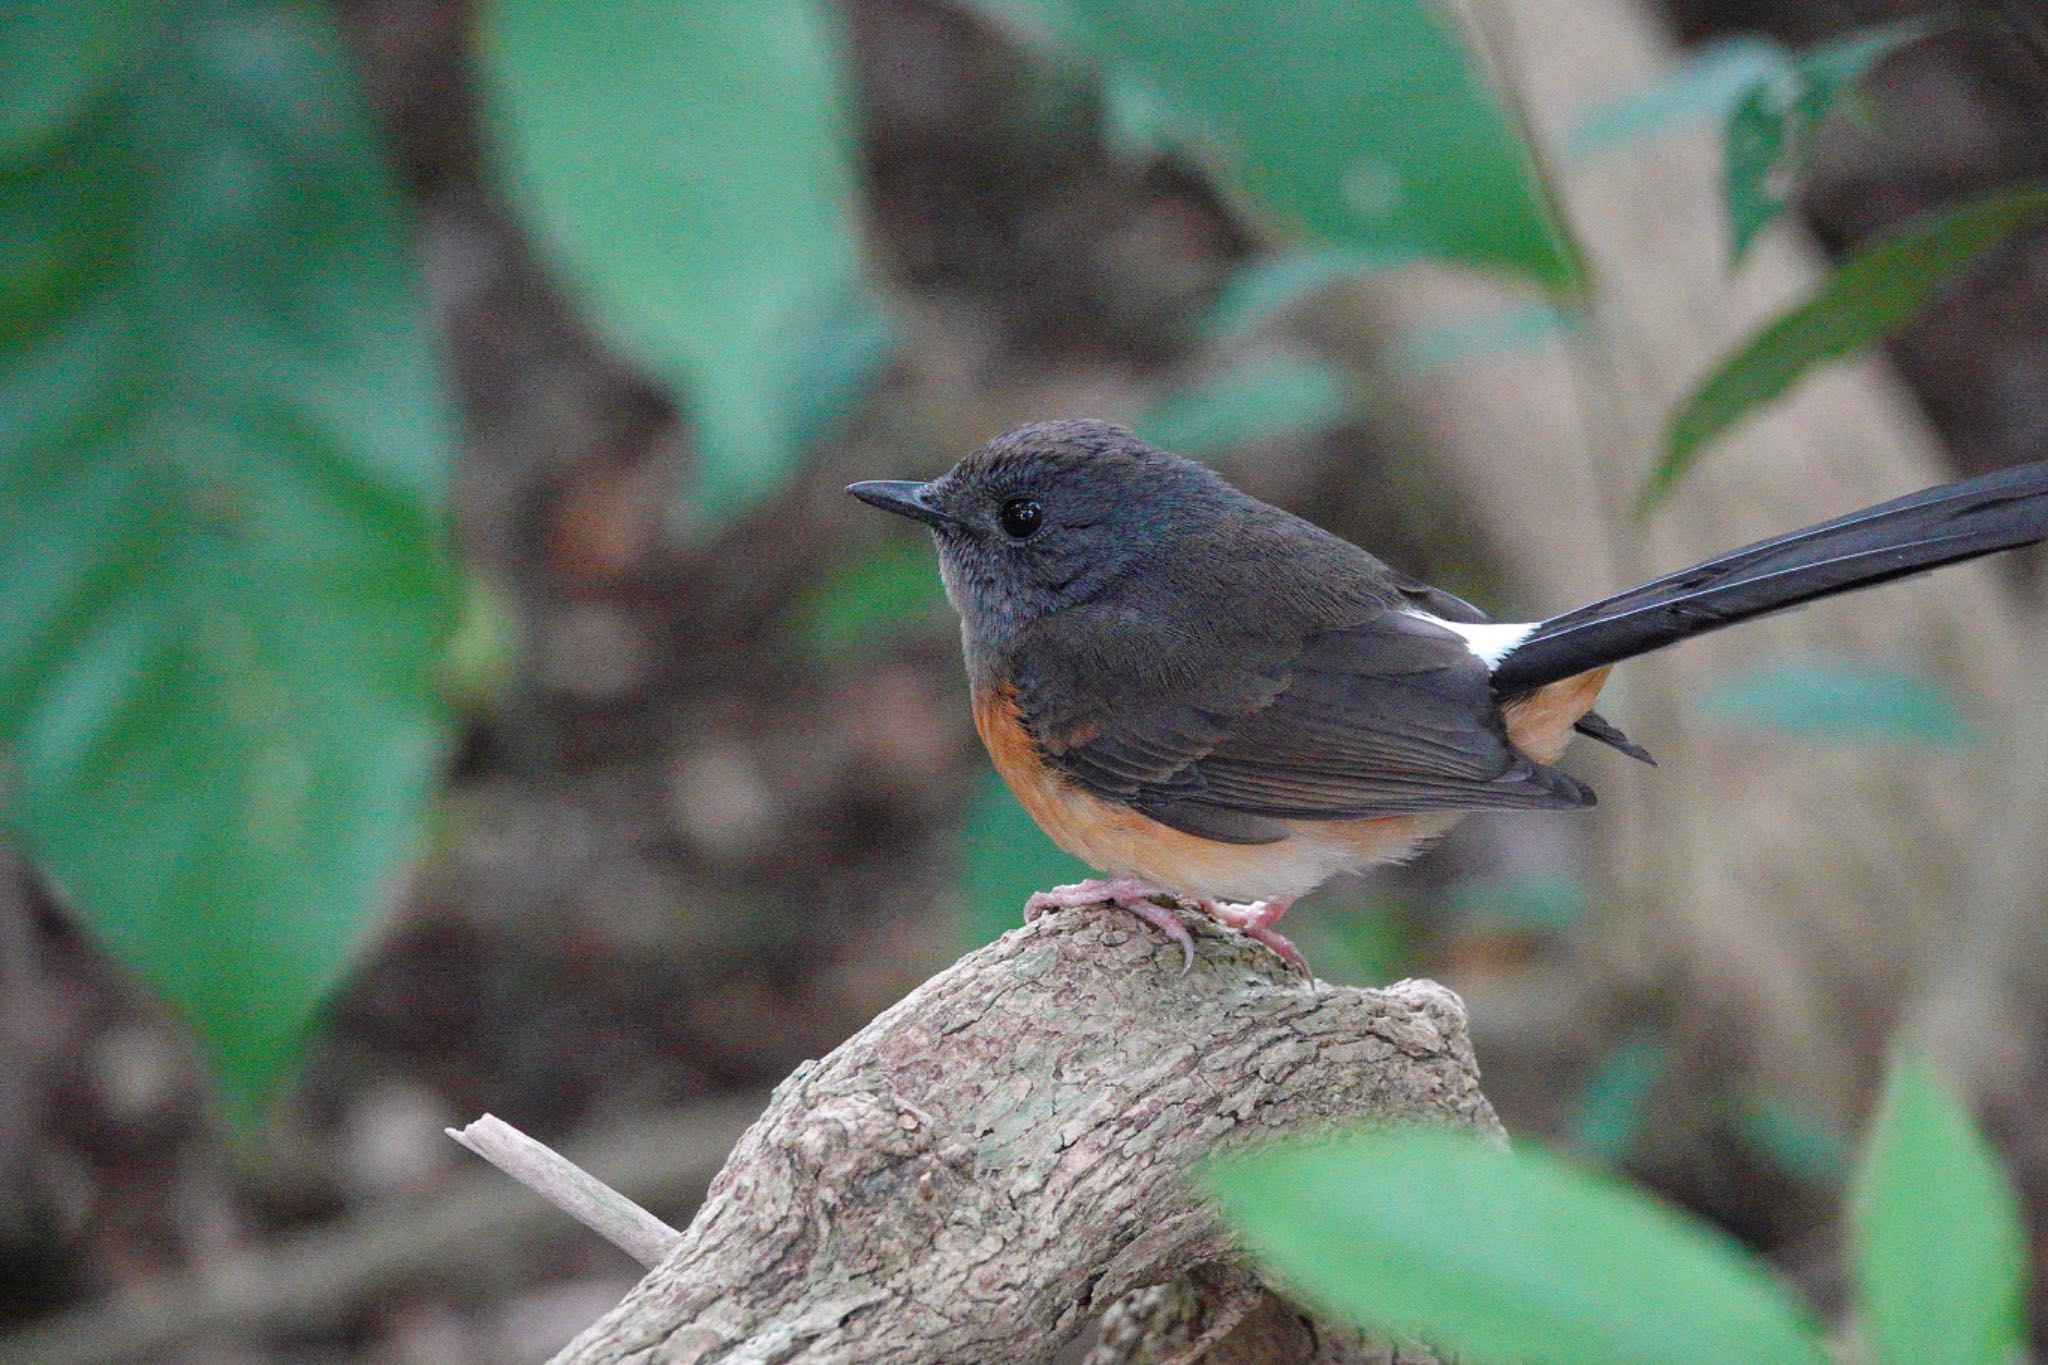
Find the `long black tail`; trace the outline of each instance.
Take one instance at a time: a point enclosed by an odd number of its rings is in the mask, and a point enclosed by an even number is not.
[[[1733,551],[1545,621],[1498,662],[1491,679],[1497,695],[1508,696],[1772,612],[2048,538],[2048,461],[1929,489]]]

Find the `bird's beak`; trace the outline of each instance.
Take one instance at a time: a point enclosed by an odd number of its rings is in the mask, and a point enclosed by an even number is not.
[[[929,498],[929,484],[912,481],[877,480],[854,483],[845,490],[859,500],[872,506],[937,527],[955,523],[958,519],[933,506]]]

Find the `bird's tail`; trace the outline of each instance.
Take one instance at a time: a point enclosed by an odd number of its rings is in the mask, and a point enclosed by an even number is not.
[[[2048,461],[1917,492],[1870,508],[1742,548],[1542,622],[1497,661],[1492,679],[1496,695],[1510,696],[1755,617],[1976,557],[2048,539]]]

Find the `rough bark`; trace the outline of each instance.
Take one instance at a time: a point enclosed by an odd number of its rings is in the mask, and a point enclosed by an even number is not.
[[[1084,909],[1045,917],[942,971],[823,1060],[802,1066],[777,1089],[767,1112],[740,1141],[676,1252],[615,1309],[556,1357],[559,1362],[875,1362],[1048,1361],[1093,1319],[1131,1293],[1183,1279],[1179,1308],[1137,1305],[1159,1333],[1125,1322],[1125,1352],[1099,1362],[1169,1359],[1143,1351],[1148,1336],[1177,1330],[1184,1359],[1370,1361],[1372,1354],[1279,1354],[1271,1342],[1343,1338],[1259,1290],[1186,1177],[1198,1159],[1221,1149],[1343,1122],[1416,1119],[1499,1128],[1477,1080],[1460,1001],[1435,983],[1412,981],[1374,992],[1312,983],[1248,940],[1190,916],[1199,955],[1184,977],[1177,948],[1123,912]]]
[[[1083,1365],[1231,1365],[1441,1365],[1446,1359],[1416,1345],[1361,1338],[1359,1334],[1320,1320],[1281,1296],[1261,1288],[1235,1293],[1198,1273],[1130,1294],[1105,1314],[1099,1341]]]

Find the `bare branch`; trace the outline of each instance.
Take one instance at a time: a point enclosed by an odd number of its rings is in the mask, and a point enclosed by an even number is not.
[[[651,1269],[677,1245],[681,1235],[672,1227],[549,1148],[488,1113],[461,1129],[446,1129],[448,1136],[494,1165]]]

